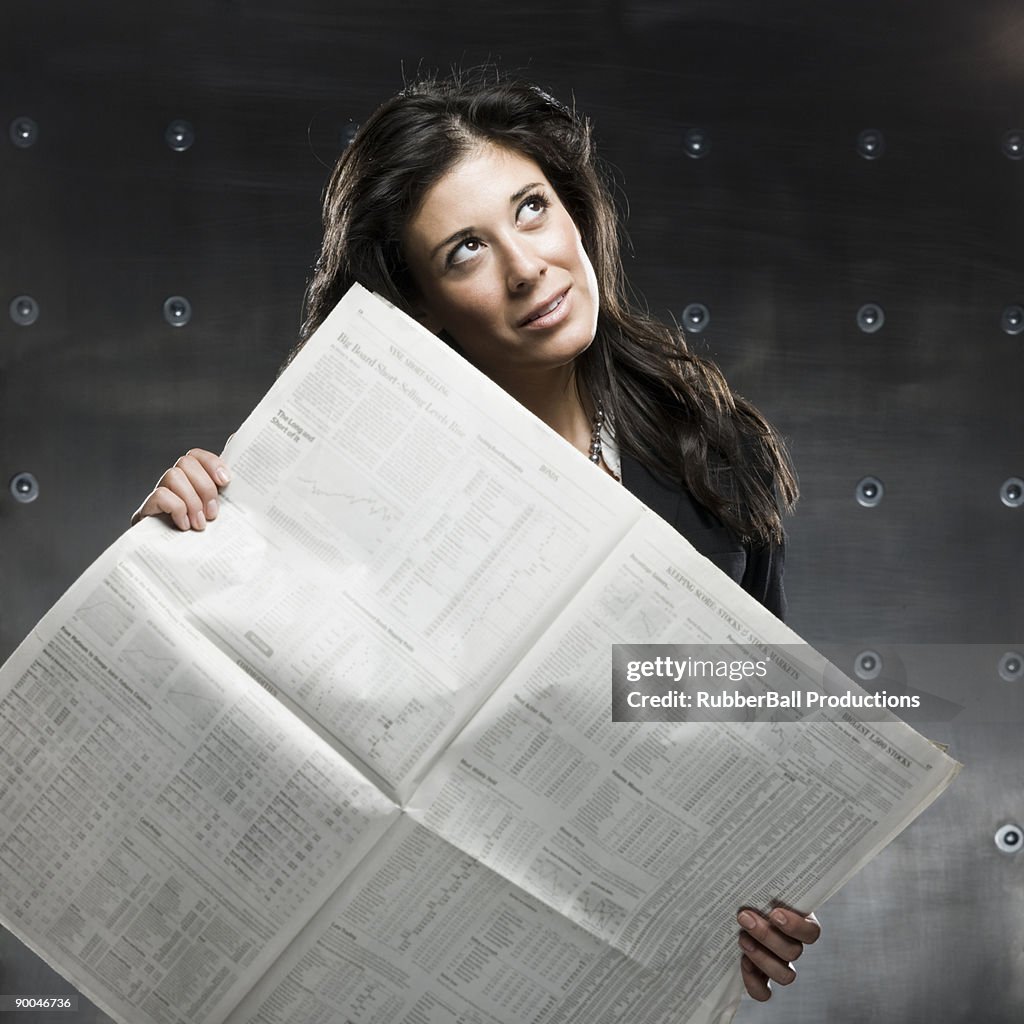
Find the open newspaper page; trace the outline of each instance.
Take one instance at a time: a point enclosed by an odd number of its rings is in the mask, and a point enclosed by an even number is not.
[[[180,534],[155,518],[142,522],[110,547],[31,633],[0,674],[0,920],[115,1018],[133,1023],[219,1021],[399,814],[400,796],[636,519],[638,505],[553,433],[426,332],[362,289],[354,289],[238,431],[228,456],[234,474],[219,516],[205,533]]]
[[[225,495],[226,515],[191,547],[178,542],[146,545],[137,555],[168,587],[210,640],[241,663],[286,705],[313,720],[359,768],[400,803],[423,770],[637,519],[643,506],[512,398],[408,317],[357,285],[346,296],[238,431],[224,454],[234,474]]]
[[[742,994],[735,915],[743,906],[811,911],[906,826],[956,776],[957,763],[886,711],[864,724],[856,714],[772,713],[751,721],[612,722],[611,645],[698,641],[706,649],[772,651],[784,669],[769,679],[809,691],[835,693],[839,682],[823,658],[724,576],[654,515],[647,513],[437,761],[406,807],[407,815],[232,1016],[228,1024],[284,1024],[291,1020],[330,1020],[332,998],[355,999],[371,1019],[425,1024],[446,1019],[483,1024],[604,1024],[627,1019],[633,1024],[716,1024],[730,1020]],[[843,676],[844,690],[863,691]]]
[[[835,787],[832,804],[804,782],[791,791],[769,739],[755,743],[737,729],[703,730],[698,748],[672,745],[673,725],[610,722],[610,643],[679,642],[678,624],[706,620],[711,607],[748,619],[767,636],[793,636],[631,496],[420,327],[357,287],[342,302],[235,435],[225,456],[234,473],[218,518],[205,532],[182,535],[153,519],[129,531],[71,588],[0,672],[0,919],[120,1022],[150,1024],[334,1020],[342,1006],[379,1022],[526,1022],[678,1019],[679,1007],[730,1008],[737,959],[719,940],[725,906],[782,898],[806,910],[838,883],[830,843],[836,813],[865,817],[862,859],[897,825],[874,807],[903,791],[866,752],[841,743],[827,779],[860,757],[863,787]],[[760,828],[756,886],[729,857],[710,855],[749,814]],[[699,864],[706,928],[677,928],[674,880]],[[670,600],[635,567],[662,553],[714,599],[677,591]],[[753,799],[761,781],[819,827],[795,838]],[[732,770],[737,784],[696,771],[720,734]],[[689,957],[681,982],[651,989],[650,978]],[[785,757],[821,758],[794,741]],[[942,787],[932,771],[926,796]]]
[[[52,609],[6,664],[0,677],[0,920],[116,1020],[131,1024],[197,1024],[219,1020],[272,961],[400,812],[343,758],[185,622],[181,611],[131,560],[125,546],[108,551]],[[141,535],[167,528],[152,522],[137,529]]]
[[[891,713],[800,709],[703,715],[704,721],[612,721],[612,645],[680,645],[744,665],[770,655],[773,672],[717,689],[753,692],[864,692],[698,554],[655,514],[648,512],[449,748],[412,799],[406,813],[607,945],[579,974],[547,1021],[601,1021],[625,1014],[633,1024],[717,1021],[739,993],[736,913],[745,906],[767,913],[779,904],[809,913],[908,825],[952,780],[960,766]]]

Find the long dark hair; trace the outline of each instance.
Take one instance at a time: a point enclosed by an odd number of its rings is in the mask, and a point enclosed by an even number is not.
[[[379,293],[406,312],[412,311],[417,292],[401,246],[402,231],[431,186],[481,142],[496,144],[530,158],[540,166],[576,224],[598,280],[600,305],[596,339],[576,360],[577,387],[608,414],[620,449],[663,477],[684,483],[696,499],[748,542],[782,539],[780,508],[790,509],[798,494],[795,475],[781,438],[754,406],[731,390],[715,364],[689,351],[683,332],[649,317],[631,298],[622,268],[617,212],[594,149],[589,121],[533,84],[484,74],[416,81],[379,107],[359,129],[335,167],[324,194],[322,249],[307,291],[304,322],[291,359],[355,281]]]

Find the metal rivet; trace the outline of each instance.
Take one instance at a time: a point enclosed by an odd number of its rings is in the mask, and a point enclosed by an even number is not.
[[[867,508],[875,507],[880,503],[884,495],[884,486],[878,478],[869,476],[860,480],[857,484],[855,494],[858,504]]]
[[[1024,846],[1024,829],[1015,824],[1007,824],[998,829],[994,837],[997,848],[1001,851],[1007,853],[1019,853]]]
[[[165,140],[170,148],[178,153],[188,150],[193,144],[195,140],[195,132],[191,123],[181,119],[175,119],[167,127],[165,133]]]
[[[163,314],[165,319],[171,326],[178,327],[184,326],[190,321],[192,314],[192,308],[188,299],[182,296],[171,296],[163,303]]]
[[[704,330],[710,322],[710,313],[706,306],[700,303],[691,303],[684,308],[682,316],[684,330],[698,333]]]
[[[869,303],[864,305],[857,311],[856,318],[857,325],[863,333],[876,333],[884,324],[885,318],[884,310],[877,303]]]
[[[33,297],[26,295],[21,295],[14,298],[9,305],[9,314],[12,321],[20,326],[29,326],[35,323],[39,316],[39,305]]]
[[[998,668],[999,675],[1006,682],[1016,683],[1024,679],[1024,656],[1018,651],[1007,651],[1001,656]]]
[[[1000,489],[1000,498],[1003,504],[1012,508],[1018,508],[1024,505],[1024,480],[1017,477],[1011,477],[1003,482]]]
[[[711,142],[706,130],[696,127],[692,127],[687,129],[683,136],[684,150],[689,158],[696,159],[704,158],[710,152]]]
[[[1010,129],[1005,132],[1002,141],[1002,150],[1005,156],[1013,160],[1019,160],[1024,159],[1024,132],[1020,129]]]
[[[854,670],[857,677],[863,680],[874,680],[880,675],[883,665],[883,660],[880,654],[873,650],[864,650],[855,657]]]
[[[877,129],[865,129],[858,134],[856,145],[857,152],[864,160],[876,160],[885,154],[885,140],[881,131]]]
[[[1024,331],[1024,307],[1014,304],[1006,307],[1003,311],[1001,317],[1001,326],[1004,332],[1010,335],[1016,335]]]
[[[12,121],[9,127],[9,136],[14,146],[24,149],[30,147],[38,141],[38,126],[32,118],[25,116],[19,116]]]
[[[34,475],[28,472],[20,472],[10,479],[9,490],[15,500],[21,503],[29,503],[37,499],[39,492],[39,485]]]

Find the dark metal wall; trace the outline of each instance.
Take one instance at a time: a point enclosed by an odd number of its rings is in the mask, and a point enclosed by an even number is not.
[[[801,980],[766,1007],[745,1006],[740,1021],[1018,1022],[1024,1015],[1024,855],[998,851],[992,837],[1001,824],[1024,823],[1021,691],[1009,652],[1024,652],[1024,507],[1017,507],[1024,460],[1024,201],[1024,7],[1009,0],[814,3],[809,0],[676,0],[555,7],[490,3],[190,0],[173,4],[41,2],[5,5],[0,21],[0,380],[0,567],[3,583],[0,656],[7,655],[77,574],[118,534],[161,470],[189,445],[218,448],[264,391],[297,332],[302,291],[318,244],[318,197],[347,130],[419,69],[491,61],[529,76],[589,113],[629,210],[630,277],[656,314],[689,320],[688,305],[703,304],[710,319],[690,337],[790,438],[804,493],[789,532],[790,623],[812,642],[875,650],[912,685],[944,688],[958,708],[983,699],[985,710],[919,726],[968,766],[953,790],[822,911],[827,935],[802,965]],[[0,946],[0,992],[68,991],[8,935]],[[39,498],[19,503],[7,486],[19,473],[33,474]],[[168,297],[186,297],[192,319],[177,328],[163,314]],[[182,152],[168,143],[167,127],[185,119],[195,138]],[[881,501],[869,508],[855,500],[859,481],[881,480]],[[86,1011],[53,1020],[105,1020]]]

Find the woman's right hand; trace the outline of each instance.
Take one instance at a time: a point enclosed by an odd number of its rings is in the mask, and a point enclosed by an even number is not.
[[[148,516],[167,513],[177,528],[184,531],[192,529],[204,530],[207,522],[216,518],[219,510],[218,491],[230,481],[230,475],[226,465],[217,454],[193,447],[161,476],[155,487],[132,517],[131,526]]]

